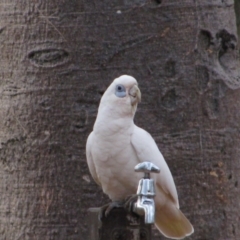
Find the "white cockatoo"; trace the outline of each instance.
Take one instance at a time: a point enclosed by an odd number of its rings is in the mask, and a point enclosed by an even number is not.
[[[102,188],[105,194],[107,194],[114,203],[124,201],[127,197],[136,193],[139,180],[142,178],[142,173],[138,173],[134,172],[134,168],[139,162],[149,161],[159,167],[161,171],[159,174],[152,174],[151,176],[155,181],[155,188],[156,192],[155,201],[156,210],[155,217],[155,225],[164,236],[174,239],[181,239],[192,234],[194,231],[193,227],[189,221],[179,209],[178,196],[172,175],[165,161],[154,140],[149,133],[134,124],[134,117],[138,104],[141,99],[141,94],[136,79],[126,74],[115,79],[102,96],[93,130],[88,138],[86,148],[87,161],[90,172],[93,178]]]

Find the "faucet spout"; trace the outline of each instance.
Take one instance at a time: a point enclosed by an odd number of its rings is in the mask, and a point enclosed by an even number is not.
[[[155,220],[155,204],[153,199],[150,199],[146,197],[142,196],[141,198],[140,196],[134,206],[134,212],[138,213],[140,215],[144,215],[145,219],[145,224],[153,224]]]
[[[140,215],[144,215],[145,217],[145,223],[148,224],[153,224],[155,219],[155,205],[154,198],[155,194],[154,183],[153,179],[141,179],[139,182],[138,188],[137,192],[138,198],[137,202],[135,203],[133,207],[133,211]]]

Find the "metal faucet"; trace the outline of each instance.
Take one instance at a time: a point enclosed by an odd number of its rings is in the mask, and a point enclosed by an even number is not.
[[[137,193],[138,197],[137,201],[133,206],[133,211],[138,214],[141,215],[145,215],[145,224],[153,224],[155,220],[155,204],[154,200],[155,194],[154,180],[150,178],[150,173],[158,173],[161,171],[160,170],[157,166],[150,162],[142,162],[135,166],[135,172],[144,172],[144,178],[140,179],[138,186]]]

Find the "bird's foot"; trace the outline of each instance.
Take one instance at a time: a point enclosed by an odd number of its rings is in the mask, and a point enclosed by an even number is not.
[[[124,207],[127,211],[132,213],[133,211],[134,204],[137,202],[138,196],[137,194],[135,194],[128,196],[125,200]]]
[[[103,207],[100,207],[99,215],[98,217],[101,222],[103,218],[108,216],[110,212],[113,208],[117,208],[124,207],[124,202],[122,201],[112,201],[112,202],[102,206]]]

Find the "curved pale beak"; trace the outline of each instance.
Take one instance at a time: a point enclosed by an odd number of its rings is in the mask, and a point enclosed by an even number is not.
[[[141,93],[137,85],[134,85],[134,86],[130,88],[129,93],[131,101],[132,106],[135,105],[141,101]]]

